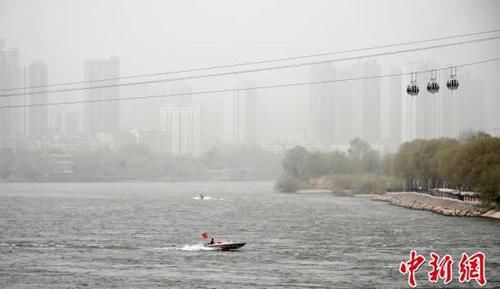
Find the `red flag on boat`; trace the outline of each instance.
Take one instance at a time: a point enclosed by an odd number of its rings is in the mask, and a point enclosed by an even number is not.
[[[208,239],[209,238],[209,234],[207,232],[203,232],[205,233],[201,233],[203,234],[201,235],[203,239]]]

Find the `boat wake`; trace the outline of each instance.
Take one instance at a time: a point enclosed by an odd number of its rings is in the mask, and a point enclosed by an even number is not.
[[[143,248],[145,249],[155,251],[173,250],[177,250],[180,248],[172,247],[157,247],[153,248]]]
[[[206,196],[202,198],[198,196],[199,197],[193,197],[194,200],[218,200],[222,201],[225,199],[223,198],[216,198],[214,197]]]
[[[205,246],[202,244],[196,244],[192,245],[185,245],[181,248],[178,248],[178,250],[185,251],[195,252],[200,251],[213,251],[214,249],[215,248],[210,248]]]
[[[24,241],[16,241],[18,242],[0,243],[0,247],[21,248],[61,248],[84,249],[136,249],[138,248],[125,245],[109,245],[111,244],[106,245],[99,243],[92,242],[90,243],[70,243],[72,242],[64,243],[58,243],[50,241],[38,243],[34,242]]]

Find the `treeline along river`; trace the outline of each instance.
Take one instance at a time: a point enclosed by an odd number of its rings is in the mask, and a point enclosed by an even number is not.
[[[405,277],[398,272],[399,262],[408,260],[410,250],[416,250],[428,259],[431,251],[444,255],[449,254],[453,257],[455,273],[461,253],[482,251],[487,254],[486,266],[487,288],[500,288],[500,233],[498,220],[479,218],[457,218],[438,215],[430,212],[409,210],[364,198],[335,197],[330,194],[290,194],[273,192],[271,182],[158,183],[42,183],[0,184],[0,288],[363,288],[408,288]],[[246,246],[236,252],[217,252],[197,250],[201,232],[211,232],[217,237],[247,242]],[[426,276],[428,269],[426,264],[417,273],[417,282],[421,288],[430,286]],[[452,283],[445,288],[473,288],[475,284],[460,284],[456,273]],[[211,198],[202,201],[193,199],[200,191]]]

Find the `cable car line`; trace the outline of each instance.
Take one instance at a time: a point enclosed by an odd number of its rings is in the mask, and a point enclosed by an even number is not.
[[[71,85],[84,84],[99,82],[128,79],[150,77],[160,76],[183,73],[220,69],[262,64],[285,61],[296,60],[308,58],[349,53],[378,49],[431,42],[450,39],[488,34],[500,32],[500,29],[496,29],[487,31],[454,35],[416,41],[404,42],[389,44],[346,50],[304,55],[291,57],[279,58],[257,61],[236,63],[223,65],[211,66],[196,68],[154,73],[133,75],[85,81],[62,82],[44,85],[40,85],[25,87],[10,88],[0,89],[0,92],[30,89],[51,87]]]
[[[262,68],[226,72],[191,76],[143,81],[95,86],[89,86],[77,88],[70,88],[45,91],[39,91],[23,93],[0,94],[1,98],[7,97],[38,94],[45,94],[85,90],[101,88],[106,88],[128,86],[179,81],[215,77],[259,72],[292,68],[305,66],[356,60],[373,57],[377,57],[396,54],[440,48],[460,45],[498,39],[500,38],[500,36],[491,37],[457,42],[453,43],[444,44],[415,48],[387,52],[383,52],[366,55],[348,57],[330,60],[325,60],[312,62],[293,64]]]
[[[166,98],[176,96],[211,94],[231,92],[242,91],[265,89],[282,88],[309,85],[329,84],[339,82],[355,81],[359,80],[384,78],[393,77],[438,71],[446,70],[451,68],[472,66],[496,61],[500,61],[500,56],[499,58],[495,58],[446,67],[429,69],[406,73],[395,73],[382,75],[366,76],[348,78],[324,81],[304,82],[287,83],[243,88],[237,88],[214,90],[199,91],[193,92],[180,93],[157,95],[116,98],[110,98],[93,100],[71,101],[55,102],[43,104],[34,104],[16,105],[0,106],[1,109],[21,108],[39,106],[49,106],[73,104],[92,103],[114,101],[160,98]]]

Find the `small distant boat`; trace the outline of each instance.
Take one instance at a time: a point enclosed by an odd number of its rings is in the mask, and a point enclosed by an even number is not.
[[[241,242],[236,242],[228,240],[222,240],[216,241],[212,236],[210,242],[205,242],[204,245],[205,247],[220,251],[227,251],[236,250],[244,246],[247,243]],[[209,234],[205,232],[206,233],[202,233],[202,238],[206,240],[208,240],[210,236],[209,235]]]
[[[207,244],[206,247],[211,248],[213,248],[220,251],[226,251],[237,250],[245,245],[247,243],[241,242],[235,242],[228,240],[221,240],[223,241],[219,241],[212,244]]]

